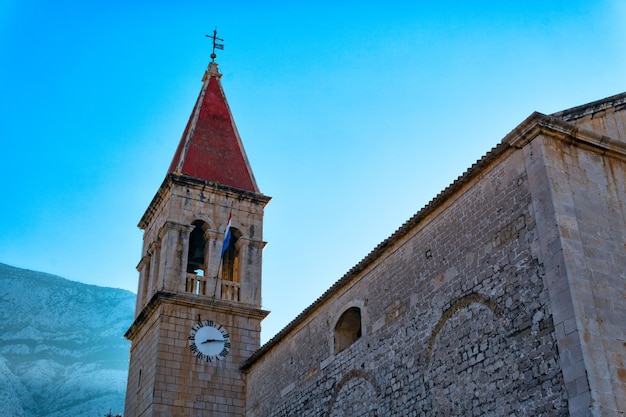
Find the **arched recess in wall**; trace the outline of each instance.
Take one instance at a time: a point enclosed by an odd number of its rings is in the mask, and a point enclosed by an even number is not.
[[[457,300],[447,309],[443,313],[434,328],[429,339],[428,352],[429,358],[432,354],[432,349],[435,339],[443,326],[451,317],[455,313],[473,303],[478,303],[483,305],[493,312],[493,313],[499,320],[504,328],[507,328],[508,326],[501,310],[495,302],[487,297],[477,293],[471,293]]]
[[[514,393],[522,391],[523,375],[519,374],[514,352],[507,334],[508,325],[498,305],[492,300],[482,295],[473,293],[459,299],[446,309],[432,331],[428,346],[428,359],[427,368],[424,373],[425,383],[424,398],[418,400],[423,411],[430,415],[477,415],[497,415],[503,404],[514,410],[519,408],[519,402]]]
[[[205,275],[207,263],[206,260],[206,242],[205,233],[208,227],[206,223],[200,220],[196,220],[192,224],[194,227],[190,234],[189,239],[187,265],[187,273],[195,273],[199,275]]]
[[[376,382],[375,378],[367,372],[359,370],[354,370],[347,373],[334,388],[327,417],[374,417],[386,415],[380,411],[379,406],[381,395],[381,391]]]
[[[341,352],[357,340],[362,336],[362,332],[361,309],[358,307],[350,307],[341,315],[336,324],[334,330],[334,335],[335,353]]]

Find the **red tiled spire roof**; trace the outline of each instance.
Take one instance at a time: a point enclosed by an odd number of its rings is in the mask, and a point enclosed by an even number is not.
[[[213,182],[247,191],[258,193],[259,191],[221,85],[217,64],[211,62],[204,76],[202,88],[168,171],[168,173],[184,174],[196,178]]]

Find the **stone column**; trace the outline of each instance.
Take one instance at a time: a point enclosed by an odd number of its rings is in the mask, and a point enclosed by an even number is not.
[[[239,263],[240,261],[239,281],[241,284],[241,293],[240,297],[241,301],[248,304],[261,305],[261,250],[265,246],[265,242],[245,238],[241,238],[240,255]]]
[[[138,289],[137,293],[135,314],[138,315],[147,301],[146,300],[147,286],[149,277],[147,276],[149,272],[147,266],[149,266],[149,255],[144,255],[136,267],[139,273],[139,278]]]
[[[159,277],[159,262],[161,246],[159,240],[151,243],[149,247],[148,252],[150,256],[150,262],[149,281],[148,288],[149,300],[153,294],[157,291],[158,287]]]
[[[214,278],[217,274],[217,270],[219,266],[219,248],[217,248],[217,232],[212,230],[208,230],[204,232],[205,243],[205,250],[204,254],[205,260],[205,275],[210,278]]]
[[[185,291],[186,275],[186,269],[188,257],[189,236],[194,226],[168,221],[161,229],[159,233],[161,244],[161,251],[159,269],[162,278],[161,285],[162,290],[176,293]]]

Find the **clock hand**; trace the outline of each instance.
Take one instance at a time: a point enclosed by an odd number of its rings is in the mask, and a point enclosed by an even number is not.
[[[224,342],[223,340],[215,339],[208,339],[205,341],[200,343],[202,344],[214,342]]]

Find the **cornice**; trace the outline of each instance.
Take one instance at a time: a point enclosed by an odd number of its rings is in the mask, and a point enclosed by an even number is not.
[[[199,190],[205,190],[209,189],[213,192],[224,197],[250,201],[265,206],[272,198],[262,194],[240,189],[215,182],[196,178],[184,174],[168,173],[152,200],[138,224],[139,229],[145,230],[155,214],[157,209],[173,186],[177,185],[189,187]]]
[[[502,140],[515,148],[521,148],[538,136],[543,135],[604,155],[605,155],[626,161],[626,144],[604,135],[585,129],[579,127],[572,123],[564,121],[556,117],[535,112],[520,124]]]
[[[202,297],[191,294],[180,294],[163,291],[157,291],[143,309],[131,325],[124,335],[127,339],[132,341],[141,328],[151,317],[161,304],[173,304],[185,307],[204,308],[219,313],[223,313],[261,320],[269,314],[269,311],[263,310],[255,306],[232,302],[213,297]]]

